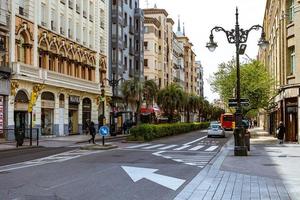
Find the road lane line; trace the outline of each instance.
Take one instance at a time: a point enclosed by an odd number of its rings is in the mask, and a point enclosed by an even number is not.
[[[156,144],[158,145],[154,145],[142,148],[143,149],[152,149],[166,145],[164,144]]]
[[[130,149],[136,148],[143,147],[150,145],[151,144],[146,143],[148,144],[142,144],[128,147],[125,148]]]
[[[170,145],[168,146],[167,146],[159,148],[161,150],[166,150],[177,146],[179,145]]]
[[[196,151],[204,147],[203,145],[199,145],[190,149],[188,150],[191,151]]]
[[[192,145],[184,145],[180,147],[175,149],[173,149],[177,151],[185,149],[191,146]]]
[[[206,136],[199,138],[195,140],[185,144],[183,145],[189,145],[202,140],[208,137]]]
[[[207,149],[204,151],[213,151],[219,147],[217,146],[212,146]]]

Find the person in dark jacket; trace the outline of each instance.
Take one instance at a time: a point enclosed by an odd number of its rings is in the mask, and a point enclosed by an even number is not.
[[[95,127],[94,122],[90,122],[89,129],[90,135],[92,136],[90,140],[89,141],[90,144],[92,140],[93,144],[95,144],[95,139],[96,131]]]
[[[277,129],[277,137],[279,141],[279,144],[283,144],[283,141],[285,133],[285,129],[284,125],[282,121],[280,121],[279,126]]]

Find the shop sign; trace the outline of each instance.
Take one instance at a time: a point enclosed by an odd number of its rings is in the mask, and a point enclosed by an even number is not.
[[[73,95],[69,96],[69,103],[74,104],[80,104],[80,97],[78,96],[71,96]]]
[[[4,97],[2,96],[0,96],[0,134],[3,134],[4,124]]]

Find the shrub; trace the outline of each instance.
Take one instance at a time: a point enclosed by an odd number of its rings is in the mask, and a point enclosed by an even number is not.
[[[130,129],[130,134],[127,138],[128,140],[149,141],[150,141],[154,139],[163,137],[176,135],[189,132],[207,128],[209,127],[209,123],[205,122],[201,123],[184,123],[164,124],[155,125],[153,124],[144,124],[134,127]]]

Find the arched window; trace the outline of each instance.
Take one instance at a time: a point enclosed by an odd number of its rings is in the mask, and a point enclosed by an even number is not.
[[[25,39],[23,35],[21,33],[20,38],[20,40],[18,46],[17,44],[17,48],[18,56],[17,54],[18,62],[20,62],[25,63],[26,61],[26,54],[25,43]]]
[[[43,92],[41,96],[42,101],[43,100],[54,101],[55,99],[55,97],[53,93],[49,92]]]
[[[29,99],[27,95],[24,91],[21,90],[17,92],[15,99],[15,103],[29,103]]]

